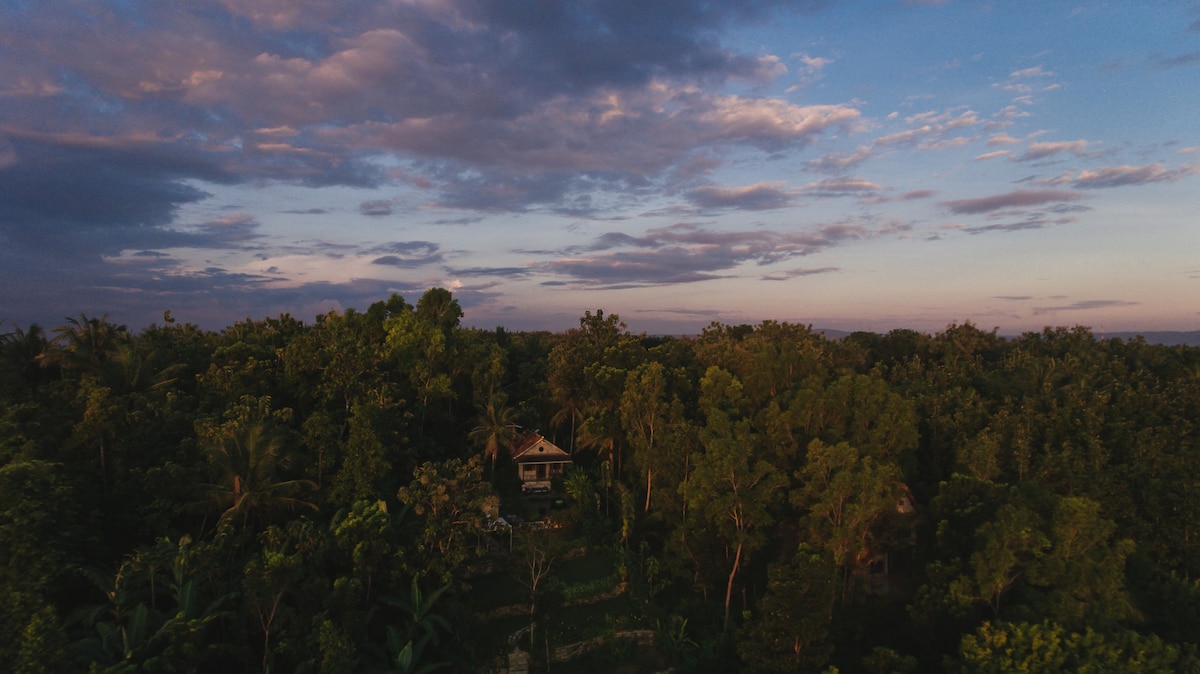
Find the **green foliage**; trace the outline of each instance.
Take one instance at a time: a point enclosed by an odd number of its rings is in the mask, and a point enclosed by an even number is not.
[[[803,325],[710,325],[697,339],[632,336],[616,314],[586,311],[577,328],[560,334],[463,328],[463,310],[450,292],[435,287],[410,306],[399,296],[304,323],[289,316],[241,321],[216,334],[166,319],[138,333],[85,313],[52,330],[12,328],[0,338],[0,588],[0,662],[18,671],[428,671],[445,663],[462,671],[486,668],[518,622],[532,621],[539,661],[552,643],[621,627],[656,628],[660,658],[681,671],[821,671],[833,662],[846,671],[931,671],[944,661],[962,671],[1194,669],[1200,569],[1200,434],[1200,349],[1100,339],[1084,328],[1053,328],[1008,339],[965,323],[931,336],[905,330],[828,340]],[[577,463],[557,486],[568,510],[517,495],[518,482],[503,454],[518,424],[547,430]],[[560,543],[565,531],[517,527],[512,549],[486,526],[499,513],[578,524],[589,543],[613,552],[603,569],[576,575]],[[626,596],[566,608],[609,590],[628,579]],[[516,602],[522,615],[483,622],[484,613]],[[443,588],[429,593],[411,583],[417,574]]]
[[[312,590],[324,584],[322,579],[312,577],[320,568],[320,558],[327,546],[326,534],[310,520],[291,520],[285,527],[271,526],[260,537],[262,546],[245,564],[242,588],[250,626],[261,634],[261,666],[264,673],[274,666],[287,667],[312,655],[310,649],[317,645],[308,641],[307,631],[312,622],[304,619],[305,612],[313,607],[305,605],[314,598]]]
[[[400,542],[386,505],[383,501],[374,501],[359,500],[347,510],[335,516],[330,528],[337,548],[349,561],[351,572],[362,582],[368,602],[378,578],[386,588],[396,559],[400,553]]]
[[[825,548],[836,566],[843,573],[842,596],[848,591],[852,574],[871,562],[876,555],[899,545],[906,522],[897,507],[906,494],[899,469],[885,458],[879,461],[870,456],[860,457],[858,450],[845,442],[831,446],[818,439],[809,443],[806,466],[795,475],[799,487],[791,493],[792,503],[807,512],[806,520],[811,543]]]
[[[995,485],[960,477],[942,486],[943,492],[936,501],[938,552],[928,570],[929,581],[921,595],[925,611],[939,612],[966,617],[972,604],[986,604],[994,621],[1004,616],[1046,617],[1073,630],[1091,627],[1106,630],[1138,618],[1125,587],[1125,560],[1135,548],[1129,539],[1115,539],[1116,524],[1102,517],[1099,503],[1083,497],[1058,497],[1031,485],[1006,491]],[[1007,606],[1015,598],[1016,606]]]
[[[195,671],[206,666],[218,666],[220,656],[229,646],[212,640],[217,629],[228,626],[233,617],[232,605],[237,593],[218,594],[203,574],[211,570],[215,547],[207,544],[194,544],[187,536],[177,542],[162,538],[154,546],[140,549],[122,563],[113,575],[96,568],[86,569],[87,575],[104,597],[104,602],[84,610],[82,621],[92,632],[70,646],[76,660],[108,665],[107,671],[127,671],[132,668],[148,671]]]
[[[390,417],[398,415],[402,402],[396,403],[381,395],[372,399],[365,399],[353,404],[348,422],[349,435],[342,449],[342,460],[332,486],[333,501],[338,504],[353,503],[360,500],[376,500],[388,497],[394,489],[392,461],[388,458],[394,452],[389,452],[381,437]]]
[[[569,437],[568,451],[574,455],[577,437],[582,446],[605,455],[608,461],[619,471],[621,467],[619,452],[621,441],[620,417],[618,407],[627,371],[644,357],[644,350],[627,334],[625,325],[615,313],[605,316],[604,311],[588,312],[580,319],[580,329],[567,331],[549,354],[548,384],[557,412],[552,420],[555,427],[568,429]]]
[[[808,548],[800,548],[791,559],[775,563],[769,567],[767,593],[759,603],[757,611],[739,634],[738,652],[749,672],[820,672],[834,652],[829,628],[836,591],[833,581],[834,563],[827,555]]]
[[[73,372],[84,378],[91,376],[102,376],[106,367],[129,336],[127,329],[109,322],[107,313],[98,318],[89,318],[84,314],[80,314],[79,318],[67,318],[67,324],[54,329],[56,335],[53,341],[56,348],[51,356],[64,371]]]
[[[425,674],[443,669],[448,666],[448,662],[433,660],[429,653],[439,644],[442,635],[451,632],[451,626],[444,617],[433,612],[438,600],[449,588],[448,583],[427,596],[420,589],[419,576],[413,576],[407,598],[393,601],[401,610],[404,620],[403,626],[387,625],[386,630],[386,649],[373,648],[369,652],[376,663],[367,667],[367,671],[391,674]]]
[[[15,398],[24,397],[27,392],[30,396],[35,395],[43,382],[49,379],[47,371],[52,359],[51,346],[41,326],[33,323],[26,329],[14,325],[14,332],[0,334],[0,390]]]
[[[1042,524],[1036,513],[1017,505],[1007,504],[1000,508],[995,521],[985,523],[977,532],[982,546],[971,555],[971,563],[976,591],[980,598],[990,603],[994,616],[999,617],[1002,597],[1019,580],[1043,557],[1051,543],[1042,531]]]
[[[1129,630],[1108,637],[1089,628],[1083,633],[1069,632],[1059,625],[1047,621],[1040,623],[986,623],[973,634],[964,637],[960,651],[961,673],[984,674],[1075,672],[1090,672],[1112,674],[1158,673],[1165,674],[1176,671],[1174,664],[1180,660],[1179,650],[1154,636],[1146,637]]]
[[[62,671],[66,668],[66,656],[67,638],[54,607],[49,605],[44,605],[31,616],[28,623],[21,632],[16,657],[11,661],[13,674],[50,674]]]
[[[774,520],[771,510],[788,484],[787,477],[770,464],[758,457],[758,439],[747,418],[738,416],[744,403],[740,383],[725,371],[712,366],[702,381],[702,405],[710,424],[701,437],[705,451],[695,459],[695,467],[688,486],[689,505],[699,518],[710,526],[718,538],[732,550],[732,561],[726,563],[730,569],[725,592],[725,624],[728,625],[734,584],[745,558],[758,551],[766,542],[766,535]]]
[[[320,674],[353,674],[358,671],[359,656],[353,640],[346,632],[326,618],[321,622],[318,632],[320,655],[320,661],[317,670]]]
[[[574,519],[580,526],[583,534],[594,540],[598,540],[605,531],[603,515],[600,505],[600,495],[597,484],[589,473],[578,466],[572,466],[565,474],[563,480],[563,491],[571,501],[572,507],[571,511]]]
[[[676,522],[687,506],[675,488],[662,489],[663,482],[669,486],[678,485],[686,476],[689,448],[695,435],[686,422],[684,406],[679,394],[684,373],[678,370],[670,371],[660,362],[650,361],[637,366],[627,376],[619,410],[623,429],[632,452],[630,464],[633,485],[643,493],[641,510],[648,515],[654,510],[654,516],[664,523]]]
[[[37,644],[56,639],[54,623],[56,612],[49,602],[54,596],[56,587],[72,570],[73,559],[71,537],[75,533],[72,491],[60,475],[61,466],[43,461],[21,461],[0,466],[0,549],[5,551],[0,561],[0,595],[6,598],[0,606],[0,622],[10,627],[0,631],[0,662],[13,662],[23,648],[49,648]],[[37,642],[27,642],[23,633],[32,630],[29,637]]]
[[[420,526],[415,536],[415,545],[405,560],[407,568],[414,573],[424,571],[446,582],[473,557],[478,556],[477,543],[487,532],[487,515],[498,510],[495,498],[486,482],[482,478],[482,469],[478,456],[465,461],[453,459],[443,462],[426,462],[414,471],[412,482],[398,491],[398,499],[411,508]]]
[[[665,623],[661,621],[656,621],[655,640],[655,645],[664,655],[671,664],[685,667],[693,663],[699,646],[691,637],[688,630],[688,620],[676,614],[671,614]]]
[[[845,442],[857,448],[864,455],[874,459],[903,465],[917,447],[918,436],[916,415],[912,403],[890,389],[887,383],[877,376],[861,375],[847,375],[837,379],[827,387],[818,403],[820,422],[814,429],[824,441],[830,444]]]
[[[908,674],[917,670],[918,663],[915,657],[901,654],[889,648],[883,647],[875,647],[872,652],[862,659],[863,669],[872,674]]]
[[[315,505],[304,498],[304,494],[316,488],[315,482],[301,479],[289,479],[284,475],[293,465],[294,456],[283,433],[277,432],[265,421],[250,422],[232,421],[220,428],[209,431],[206,445],[207,455],[216,477],[215,481],[203,487],[218,510],[221,524],[247,526],[258,521],[264,521],[274,513],[300,509],[316,509]]]
[[[618,577],[614,575],[594,579],[585,582],[572,584],[563,586],[561,595],[564,601],[573,601],[587,598],[613,590],[619,583]]]
[[[515,422],[516,410],[507,404],[507,395],[498,391],[492,391],[485,402],[479,410],[479,423],[469,433],[470,439],[481,448],[484,458],[489,460],[494,473],[497,458],[504,452],[510,452],[518,436],[518,427]]]

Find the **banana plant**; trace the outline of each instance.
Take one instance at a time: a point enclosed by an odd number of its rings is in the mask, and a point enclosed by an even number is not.
[[[451,626],[444,617],[433,612],[437,600],[450,588],[450,584],[443,585],[427,596],[422,591],[419,584],[419,576],[413,576],[409,598],[388,597],[381,600],[386,604],[399,609],[407,622],[403,629],[395,625],[388,625],[386,629],[386,653],[375,649],[374,655],[378,663],[371,671],[376,674],[427,674],[449,667],[449,662],[427,662],[427,648],[438,645],[441,635],[451,633]]]

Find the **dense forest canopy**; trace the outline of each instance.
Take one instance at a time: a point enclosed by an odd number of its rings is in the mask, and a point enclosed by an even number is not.
[[[451,292],[435,287],[411,304],[399,296],[304,323],[285,315],[205,331],[171,318],[137,332],[84,313],[55,328],[10,326],[0,342],[0,571],[0,661],[20,672],[347,672],[490,671],[516,648],[544,672],[561,646],[595,637],[607,645],[570,661],[576,670],[815,672],[1196,671],[1200,664],[1200,476],[1200,348],[1098,338],[1085,328],[1054,328],[1007,339],[965,323],[931,336],[907,330],[829,339],[800,324],[712,325],[693,339],[634,335],[615,314],[585,312],[577,328],[561,333],[469,329]],[[523,493],[510,452],[523,434],[535,430],[569,453],[574,465],[543,497]],[[622,601],[591,629],[576,618],[597,600]],[[571,575],[594,561],[602,570],[589,581]],[[651,634],[639,647],[621,635]]]

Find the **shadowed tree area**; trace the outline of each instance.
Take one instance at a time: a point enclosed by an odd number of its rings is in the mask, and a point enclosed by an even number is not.
[[[906,331],[829,340],[804,325],[711,325],[695,339],[631,335],[616,314],[586,311],[578,327],[560,334],[464,329],[457,299],[433,288],[412,305],[397,295],[359,311],[325,314],[310,326],[289,316],[244,320],[216,333],[167,320],[137,333],[84,313],[53,329],[11,327],[0,339],[0,583],[5,598],[0,659],[19,672],[491,671],[517,651],[533,671],[838,672],[1196,671],[1200,649],[1200,478],[1200,349],[1099,338],[1083,328],[1054,329],[1008,338],[960,324],[932,336]],[[565,451],[571,465],[526,489],[509,451],[521,427],[535,429]]]

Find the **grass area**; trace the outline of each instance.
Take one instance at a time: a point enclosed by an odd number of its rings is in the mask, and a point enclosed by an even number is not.
[[[656,650],[650,647],[638,646],[635,642],[616,640],[592,652],[570,661],[556,666],[557,671],[568,671],[577,674],[634,674],[660,672],[667,669],[668,664]]]
[[[628,597],[622,596],[600,602],[561,608],[549,619],[551,647],[582,641],[616,630],[635,628],[633,617],[635,609]],[[502,653],[508,650],[507,640],[510,635],[530,625],[528,613],[497,619],[487,624],[485,631],[489,636],[484,647],[488,652]]]
[[[484,612],[504,606],[516,604],[527,604],[529,600],[529,590],[514,578],[511,573],[503,572],[478,577],[471,580],[471,604],[478,612]]]
[[[608,549],[593,549],[572,559],[561,559],[553,565],[550,577],[544,580],[547,598],[558,605],[543,625],[550,630],[551,646],[578,642],[617,630],[638,627],[634,618],[635,607],[627,595],[596,602],[565,606],[566,601],[591,597],[611,591],[616,583],[615,554]],[[473,608],[481,613],[508,606],[528,607],[529,595],[527,587],[521,583],[521,570],[511,569],[472,578],[470,595]],[[498,655],[509,650],[508,637],[529,624],[528,612],[497,618],[483,626],[488,636],[482,649]],[[554,545],[562,550],[575,549],[583,545],[584,540],[570,540],[566,532],[549,532],[557,540]],[[593,661],[597,671],[607,671],[602,663],[609,661],[602,655]]]
[[[486,625],[484,629],[484,636],[479,647],[481,652],[497,655],[508,653],[512,650],[508,642],[509,637],[518,631],[529,626],[529,617],[528,614],[508,617],[496,620]],[[523,643],[522,647],[527,649],[527,643]]]
[[[610,591],[615,583],[614,555],[608,550],[593,550],[581,556],[556,562],[551,569],[551,577],[564,586],[583,590],[589,595]],[[471,603],[476,611],[485,612],[504,606],[527,603],[529,599],[528,589],[521,581],[520,571],[505,570],[471,579]],[[582,541],[564,539],[560,543],[565,548],[582,545]],[[589,585],[596,585],[593,592]]]
[[[611,551],[604,549],[594,549],[577,558],[562,561],[555,565],[552,573],[566,585],[572,585],[588,583],[598,579],[608,577],[614,573],[614,559]]]
[[[551,643],[562,644],[575,642],[594,637],[613,629],[625,629],[632,626],[635,609],[630,599],[625,595],[591,604],[583,604],[561,609],[551,628]]]
[[[541,625],[549,629],[550,645],[554,647],[586,640],[618,630],[633,629],[645,626],[637,618],[637,609],[627,594],[600,601],[569,606],[560,604]],[[610,551],[597,551],[554,565],[554,582],[574,587],[603,584],[597,593],[611,590],[614,576],[614,559]],[[480,612],[513,604],[526,606],[529,599],[527,588],[511,573],[497,573],[472,580],[472,602]],[[488,636],[482,649],[498,655],[509,650],[508,637],[529,625],[529,615],[523,613],[491,620],[484,628]],[[577,663],[572,663],[570,671],[612,672],[611,665],[616,662],[626,663],[640,659],[632,656],[637,647],[630,644],[619,643],[603,647],[602,652],[580,658],[579,670],[574,669]],[[658,671],[652,668],[622,671]],[[565,601],[565,597],[559,595],[557,602]]]

